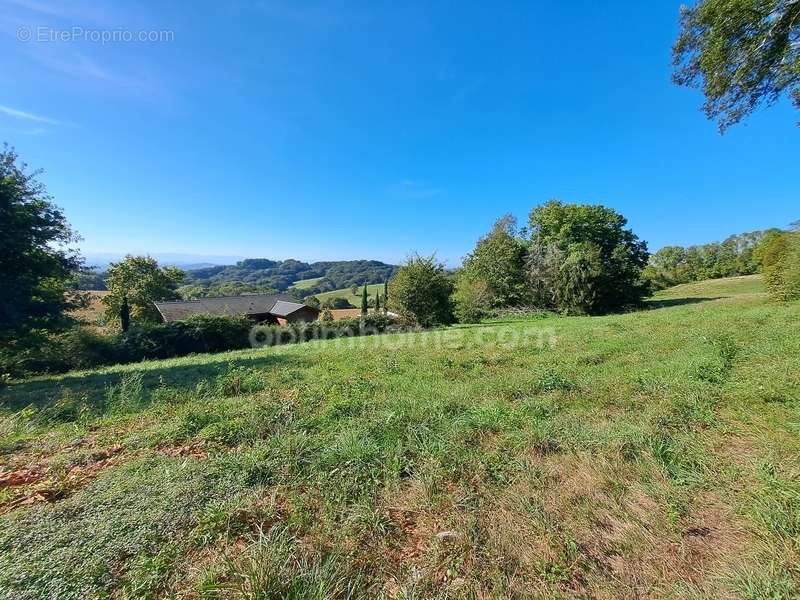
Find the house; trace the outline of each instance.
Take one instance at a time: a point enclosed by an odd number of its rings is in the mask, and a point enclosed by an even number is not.
[[[289,323],[315,321],[319,316],[319,310],[297,302],[291,296],[280,294],[272,295],[250,295],[223,297],[201,298],[195,300],[158,302],[154,303],[162,318],[166,322],[183,320],[193,316],[201,315],[224,316],[246,316],[254,321],[285,325]]]

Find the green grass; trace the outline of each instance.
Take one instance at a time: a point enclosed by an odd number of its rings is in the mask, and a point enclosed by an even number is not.
[[[295,281],[290,288],[299,289],[308,289],[314,287],[317,283],[323,279],[323,277],[319,277],[315,278],[312,278]]]
[[[323,303],[327,298],[336,297],[341,297],[346,299],[355,307],[360,307],[361,303],[363,286],[359,286],[357,294],[353,294],[350,288],[326,292],[315,295]],[[380,284],[371,284],[367,286],[369,297],[374,299],[377,292],[383,294],[384,284]]]
[[[659,294],[645,311],[602,317],[544,317],[417,333],[355,338],[141,363],[14,383],[0,393],[0,461],[6,471],[27,469],[34,481],[0,489],[0,588],[7,597],[377,598],[690,597],[797,598],[800,587],[800,304],[770,304],[753,278],[708,282]]]
[[[752,275],[750,276],[725,278],[680,285],[658,292],[653,298],[658,299],[663,299],[707,297],[712,299],[749,294],[765,294],[766,290],[760,275]]]

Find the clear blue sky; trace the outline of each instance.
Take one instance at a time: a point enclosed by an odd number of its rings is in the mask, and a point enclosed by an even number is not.
[[[732,233],[787,224],[799,218],[800,114],[786,102],[760,113],[722,137],[700,111],[701,94],[670,83],[670,49],[677,32],[678,1],[638,2],[359,2],[241,1],[227,2],[71,2],[63,0],[0,0],[0,139],[11,143],[31,166],[46,168],[45,183],[81,235],[85,252],[165,252],[309,259],[373,258],[398,262],[412,249],[456,264],[497,216],[510,211],[523,220],[532,206],[551,198],[608,205],[620,210],[650,247],[711,241]],[[157,42],[91,40],[112,30],[172,32]],[[51,42],[52,35],[75,38]]]

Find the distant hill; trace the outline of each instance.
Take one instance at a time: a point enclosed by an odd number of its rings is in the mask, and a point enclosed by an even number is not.
[[[185,289],[192,295],[202,295],[203,289],[234,289],[238,287],[246,291],[274,290],[280,292],[288,291],[300,298],[351,287],[357,285],[382,283],[393,275],[398,267],[375,260],[327,261],[308,263],[292,259],[281,261],[266,259],[244,259],[234,265],[209,267],[187,271]]]

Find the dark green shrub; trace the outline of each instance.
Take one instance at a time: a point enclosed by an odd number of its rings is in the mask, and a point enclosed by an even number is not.
[[[249,332],[253,325],[252,321],[244,317],[196,316],[183,321],[155,324],[141,324],[121,336],[122,342],[131,359],[136,360],[158,358],[167,358],[195,353],[219,352],[249,347]]]
[[[72,370],[87,369],[95,366],[126,362],[128,355],[116,336],[106,336],[84,327],[77,326],[60,333],[54,333],[43,331],[35,331],[16,339],[0,352],[0,372],[15,378],[19,378],[38,373],[61,373]]]

